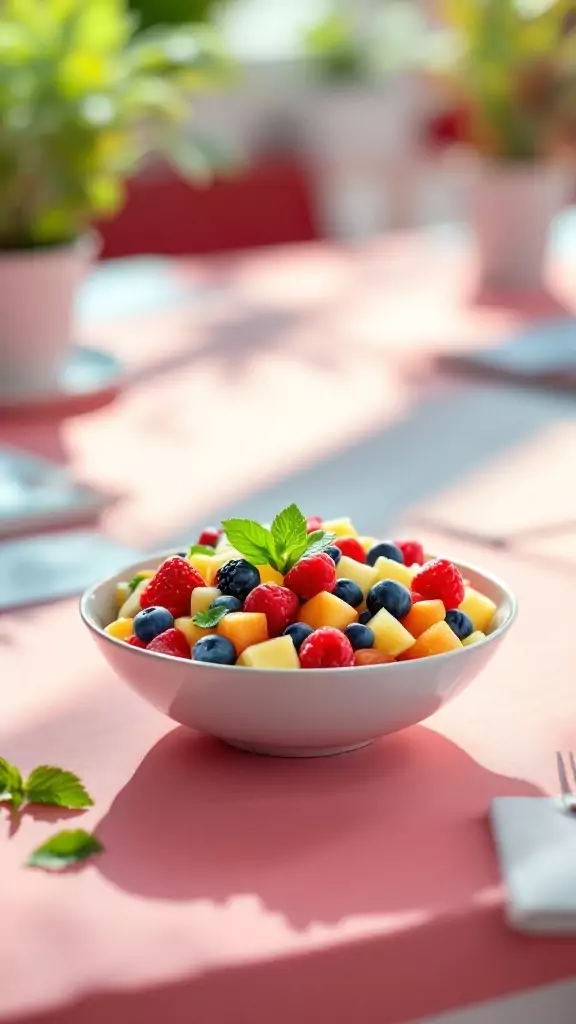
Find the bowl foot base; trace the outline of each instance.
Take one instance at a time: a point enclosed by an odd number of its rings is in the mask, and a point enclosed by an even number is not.
[[[248,752],[264,756],[294,758],[307,758],[331,756],[347,753],[367,746],[374,742],[374,739],[365,740],[344,746],[326,747],[297,747],[271,746],[229,739],[224,740],[230,746]]]

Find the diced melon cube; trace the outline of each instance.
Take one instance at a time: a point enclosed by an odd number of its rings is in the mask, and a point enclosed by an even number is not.
[[[378,539],[373,537],[367,536],[359,536],[358,540],[364,549],[366,553],[374,546],[379,543]]]
[[[490,599],[478,591],[471,587],[467,587],[465,591],[465,596],[463,602],[459,605],[459,610],[465,612],[472,621],[475,631],[487,632],[489,628],[496,611],[496,604]]]
[[[343,630],[352,623],[357,621],[358,615],[357,611],[341,599],[330,593],[323,591],[304,604],[300,610],[299,621],[306,623],[315,630],[324,627],[333,627]]]
[[[393,580],[402,584],[410,589],[411,583],[415,573],[412,567],[408,567],[392,559],[382,556],[377,559],[374,567],[377,581],[386,580]]]
[[[119,610],[118,618],[133,618],[141,609],[140,597],[150,581],[150,577],[148,577],[140,581]]]
[[[362,589],[364,596],[377,580],[377,576],[375,568],[359,562],[343,554],[336,568],[337,576],[341,578],[353,580]]]
[[[119,640],[125,640],[133,634],[133,618],[119,618],[106,626],[104,631],[106,634]]]
[[[208,555],[199,553],[191,556],[188,560],[191,565],[199,572],[208,587],[213,586],[216,574],[219,568],[233,557],[225,553],[223,554],[218,553],[214,555]]]
[[[395,618],[384,607],[369,621],[369,627],[373,632],[375,637],[374,648],[392,657],[397,657],[413,645],[415,641],[411,633]]]
[[[267,641],[269,636],[265,613],[235,612],[226,615],[218,624],[217,632],[231,641],[238,657],[247,648]]]
[[[322,529],[327,532],[333,533],[338,537],[350,536],[356,538],[358,534],[350,518],[348,516],[324,521],[323,520]]]
[[[470,646],[482,641],[486,639],[486,635],[481,631],[477,630],[469,636],[462,641],[462,646]]]
[[[357,667],[369,665],[390,663],[395,661],[395,658],[381,651],[374,649],[360,649],[355,652],[355,663]]]
[[[209,608],[212,603],[221,593],[219,589],[215,587],[196,587],[192,593],[191,598],[191,606],[190,613],[192,617],[196,614]]]
[[[402,654],[402,660],[411,660],[444,653],[462,648],[462,644],[445,621],[441,621],[431,626],[417,639],[411,648]]]
[[[414,604],[410,612],[401,621],[405,628],[416,638],[417,638],[431,626],[445,619],[446,611],[442,601],[438,600],[426,600]]]
[[[198,640],[205,636],[216,633],[216,627],[210,628],[203,628],[194,624],[191,617],[180,617],[175,620],[174,627],[182,632],[192,648]]]
[[[260,576],[260,580],[262,584],[267,584],[271,583],[283,586],[284,578],[282,574],[269,565],[258,565],[256,568],[258,569]]]
[[[266,669],[299,669],[300,665],[298,656],[292,640],[289,636],[282,636],[251,646],[245,649],[237,661],[237,665],[248,667]]]
[[[115,598],[117,611],[119,610],[128,598],[131,592],[130,590],[129,581],[122,581],[117,583],[115,589]]]

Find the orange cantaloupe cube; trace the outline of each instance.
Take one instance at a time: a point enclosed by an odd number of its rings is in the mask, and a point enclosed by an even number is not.
[[[287,636],[281,636],[252,646],[245,649],[238,659],[237,666],[265,669],[300,669],[299,659],[291,637]]]
[[[355,652],[355,664],[357,667],[370,665],[390,663],[395,661],[395,658],[381,651],[373,649],[360,649]]]
[[[108,635],[119,640],[125,640],[133,634],[133,618],[121,617],[111,623],[105,627],[104,632]]]
[[[341,599],[330,593],[323,591],[304,604],[300,610],[299,621],[306,623],[315,630],[325,627],[333,627],[343,630],[352,623],[357,621],[358,617],[357,611]]]
[[[431,626],[445,619],[446,611],[442,601],[438,600],[428,600],[415,603],[410,612],[401,621],[405,628],[416,638],[417,638]]]
[[[394,658],[400,655],[415,643],[414,637],[387,609],[383,608],[369,621],[369,628],[374,632],[374,648]]]
[[[281,586],[283,585],[284,579],[283,575],[278,571],[269,565],[259,565],[255,567],[258,569],[260,576],[260,580],[262,584],[271,583]]]
[[[219,623],[217,627],[217,632],[231,641],[234,646],[238,658],[246,648],[268,641],[269,637],[266,617],[264,613],[234,612],[226,615]]]
[[[401,660],[412,660],[444,653],[462,648],[462,644],[445,621],[440,621],[429,627],[425,632],[420,635],[411,648],[401,654]]]
[[[214,587],[201,587],[197,586],[193,591],[191,595],[191,600],[190,613],[191,617],[203,611],[207,610],[215,599],[220,596],[220,592],[218,588]]]
[[[469,636],[462,641],[462,646],[471,646],[482,641],[486,639],[486,635],[481,631],[477,630]]]
[[[459,605],[459,610],[467,614],[472,621],[475,631],[487,632],[497,609],[496,605],[492,600],[471,587],[467,587],[465,591],[465,596],[463,602]]]

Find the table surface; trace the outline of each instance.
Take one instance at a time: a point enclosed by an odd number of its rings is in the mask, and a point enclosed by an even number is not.
[[[23,814],[17,830],[0,818],[2,898],[0,1015],[2,1019],[52,1024],[158,1019],[289,1024],[297,1019],[392,1024],[573,975],[576,941],[524,939],[505,928],[497,866],[486,819],[492,796],[554,792],[554,750],[576,748],[576,693],[570,669],[576,657],[573,617],[574,506],[566,492],[576,421],[576,406],[571,398],[445,379],[431,369],[430,353],[496,339],[533,317],[576,309],[570,262],[562,257],[550,266],[550,294],[533,301],[473,299],[473,260],[435,233],[386,239],[349,249],[319,245],[206,261],[141,265],[143,289],[120,288],[120,306],[86,303],[81,337],[117,351],[126,360],[129,386],[114,405],[64,420],[12,418],[0,425],[0,437],[68,462],[79,477],[120,496],[101,527],[120,542],[151,548],[193,537],[199,526],[233,510],[265,518],[293,499],[310,513],[351,513],[366,532],[421,535],[428,546],[486,566],[508,580],[520,596],[521,617],[495,661],[467,692],[425,724],[341,758],[298,762],[255,759],[175,728],[114,679],[81,626],[73,600],[0,617],[0,665],[5,690],[0,728],[0,752],[28,771],[37,763],[59,763],[81,774],[97,805],[80,818],[49,810]],[[98,832],[106,852],[80,870],[56,877],[21,868],[25,855],[66,819]],[[523,538],[508,552],[457,540],[442,528],[455,506],[481,526],[513,532],[551,520],[568,522],[560,536]]]

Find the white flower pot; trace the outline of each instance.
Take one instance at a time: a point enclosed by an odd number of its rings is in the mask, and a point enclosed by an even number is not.
[[[73,303],[76,291],[90,264],[95,251],[95,238],[87,236],[72,244],[41,249],[6,252],[0,252],[0,390],[14,397],[41,388],[48,388],[55,382],[61,365],[72,342]]]
[[[535,290],[541,287],[550,223],[567,200],[570,179],[565,167],[539,163],[522,166],[493,164],[482,169],[473,192],[473,224],[479,253],[481,289],[518,290]]]

